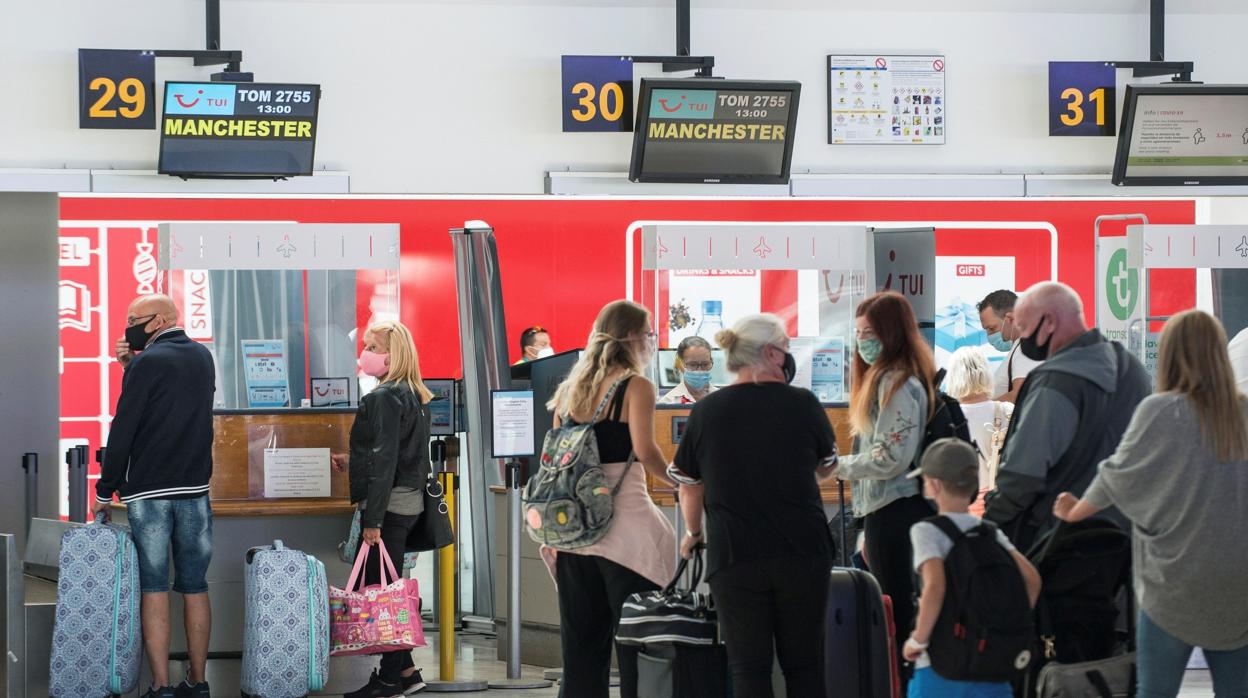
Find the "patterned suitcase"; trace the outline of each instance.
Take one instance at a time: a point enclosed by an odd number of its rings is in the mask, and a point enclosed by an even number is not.
[[[140,592],[137,555],[128,529],[104,523],[104,515],[98,515],[95,524],[74,528],[63,534],[59,563],[58,593],[51,658],[49,691],[52,698],[93,698],[128,693],[136,689],[142,651],[139,605]]]
[[[328,666],[330,645],[328,588],[324,565],[314,557],[285,547],[280,539],[272,545],[248,550],[245,571],[245,611],[244,646],[240,687],[244,697],[271,698],[298,698],[324,689],[328,681]]]

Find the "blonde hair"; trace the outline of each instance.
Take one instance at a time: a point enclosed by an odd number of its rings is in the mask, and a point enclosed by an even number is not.
[[[567,415],[587,407],[602,388],[608,376],[621,369],[631,373],[640,373],[642,369],[630,344],[638,339],[638,335],[650,332],[650,312],[642,306],[627,300],[618,300],[605,305],[597,317],[585,347],[566,379],[560,384],[547,407],[558,414]]]
[[[1195,406],[1204,440],[1210,443],[1215,456],[1222,462],[1248,461],[1248,429],[1245,425],[1243,406],[1245,398],[1238,390],[1228,353],[1228,340],[1224,328],[1216,318],[1200,310],[1189,310],[1176,315],[1167,322],[1162,334],[1157,367],[1158,391],[1184,395]]]
[[[395,321],[383,321],[370,326],[366,332],[374,337],[378,343],[386,345],[389,358],[388,372],[381,383],[406,383],[419,397],[422,403],[427,403],[432,400],[433,394],[425,385],[421,377],[418,355],[411,332],[402,324]]]
[[[768,346],[780,346],[788,339],[785,324],[778,316],[768,313],[748,315],[738,321],[732,328],[719,331],[715,337],[715,341],[725,352],[729,371],[735,373],[745,367],[758,366],[765,363],[764,349]]]
[[[948,373],[945,381],[946,391],[950,396],[959,401],[977,395],[986,395],[993,399],[993,379],[986,356],[979,347],[961,347],[955,351],[949,362]]]

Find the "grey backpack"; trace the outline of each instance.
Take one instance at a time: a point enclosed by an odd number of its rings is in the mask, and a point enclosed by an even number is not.
[[[559,427],[552,428],[545,437],[538,471],[529,479],[522,496],[526,529],[535,542],[558,549],[573,550],[591,545],[602,539],[608,531],[614,512],[614,499],[633,462],[631,453],[626,469],[614,487],[609,486],[600,458],[594,426],[623,381],[617,381],[608,390],[588,423],[580,424],[571,423],[568,415],[564,416]]]

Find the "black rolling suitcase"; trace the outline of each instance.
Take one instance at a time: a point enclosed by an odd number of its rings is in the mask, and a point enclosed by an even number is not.
[[[825,640],[825,682],[828,697],[847,698],[895,698],[899,690],[891,608],[875,578],[868,572],[848,567],[849,555],[853,553],[843,545],[840,551],[842,567],[832,569],[827,611],[827,634]],[[844,507],[844,482],[839,484],[842,512],[841,521],[845,522]]]

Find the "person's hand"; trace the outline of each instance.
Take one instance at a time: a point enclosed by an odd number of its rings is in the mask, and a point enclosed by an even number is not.
[[[535,345],[531,345],[524,348],[524,356],[527,361],[533,361],[537,359],[539,354],[539,350]]]
[[[380,543],[381,539],[381,528],[364,528],[362,531],[364,542],[369,545],[376,545]]]
[[[102,512],[106,521],[110,520],[111,517],[110,512],[111,502],[102,502],[97,499],[93,498],[90,506],[91,516],[93,520],[96,515]]]
[[[349,454],[345,453],[331,453],[331,467],[338,472],[346,472],[349,465]]]
[[[130,350],[129,343],[124,336],[117,340],[115,347],[115,355],[119,363],[124,367],[134,358],[135,354]]]
[[[1060,520],[1065,521],[1070,521],[1071,512],[1079,501],[1079,499],[1069,492],[1062,492],[1054,502],[1053,511],[1054,516]]]
[[[917,643],[912,635],[904,644],[903,649],[903,656],[906,661],[912,663],[918,660],[926,648],[926,643]]]
[[[694,536],[687,533],[682,540],[680,553],[683,559],[688,560],[692,558],[695,550],[703,541],[703,537],[700,533]]]

